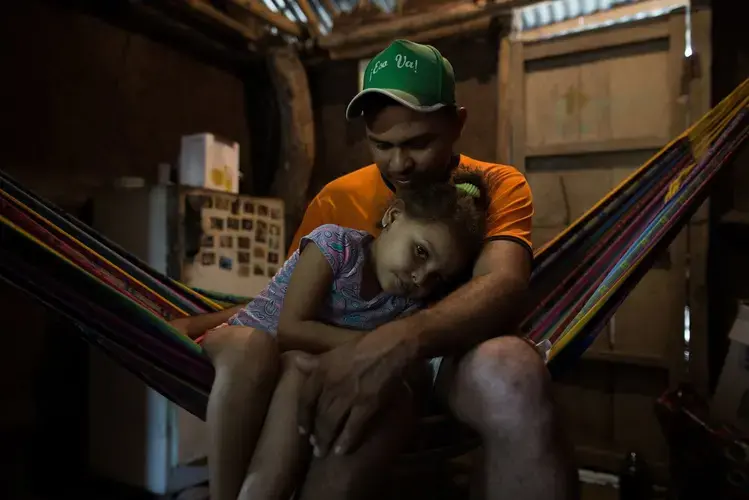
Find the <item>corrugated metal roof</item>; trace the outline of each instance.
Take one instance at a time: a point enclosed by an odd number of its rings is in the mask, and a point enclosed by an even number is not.
[[[333,25],[333,18],[340,13],[348,13],[354,10],[357,6],[358,0],[307,0],[310,6],[316,15],[318,27],[323,35],[331,32]],[[262,0],[266,7],[273,12],[279,12],[294,22],[299,22],[303,24],[308,24],[309,22],[297,0]],[[385,12],[390,13],[396,9],[397,0],[369,0],[370,3]]]
[[[623,5],[637,2],[639,0],[550,0],[545,1],[519,9],[521,25],[517,27],[523,31],[561,22],[583,16],[589,15]]]

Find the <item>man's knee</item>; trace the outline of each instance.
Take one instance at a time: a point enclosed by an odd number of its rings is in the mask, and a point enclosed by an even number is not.
[[[551,401],[550,378],[542,358],[534,347],[521,338],[509,336],[496,338],[483,343],[471,351],[460,361],[450,392],[450,406],[459,418],[479,431],[487,430],[493,433],[500,429],[511,432],[521,426],[539,424],[538,419],[551,418]]]

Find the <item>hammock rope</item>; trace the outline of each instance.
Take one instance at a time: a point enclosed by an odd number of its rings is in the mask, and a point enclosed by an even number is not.
[[[246,302],[251,299],[192,288],[161,274],[124,249],[50,203],[30,192],[0,171],[0,277],[75,323],[86,341],[96,345],[163,395],[202,419],[214,372],[201,346],[172,328],[167,321],[184,316],[218,311],[230,305]],[[534,269],[530,285],[531,306],[521,326],[522,333],[535,342],[552,341],[549,367],[555,375],[575,361],[591,343],[652,264],[659,251],[666,248],[704,200],[712,180],[749,136],[749,79],[703,117],[634,172],[570,226],[534,253]]]

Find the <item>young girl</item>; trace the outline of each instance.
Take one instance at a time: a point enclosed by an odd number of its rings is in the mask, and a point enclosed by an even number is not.
[[[483,244],[487,203],[485,186],[479,174],[459,170],[448,183],[401,189],[381,219],[381,234],[375,238],[367,232],[326,224],[309,233],[265,289],[248,305],[235,309],[228,321],[207,332],[203,344],[217,371],[209,402],[207,417],[210,440],[209,456],[211,500],[262,499],[289,499],[311,451],[297,431],[296,412],[299,393],[304,377],[291,360],[298,352],[316,355],[357,339],[379,326],[417,310],[437,294],[448,291],[470,269]],[[193,337],[202,334],[210,318],[177,320],[173,324]],[[278,352],[284,352],[280,365]]]

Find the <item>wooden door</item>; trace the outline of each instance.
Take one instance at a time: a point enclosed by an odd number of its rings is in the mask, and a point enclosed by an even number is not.
[[[688,126],[682,79],[685,49],[685,13],[679,10],[662,17],[533,43],[502,40],[500,62],[499,157],[525,172],[533,192],[535,208],[533,242],[537,248],[564,229]],[[684,370],[685,306],[687,302],[686,233],[681,234],[638,285],[576,367],[555,385],[563,416],[576,445],[581,466],[617,470],[625,452],[631,450],[640,452],[663,476],[668,453],[654,411],[655,398],[681,378]]]

